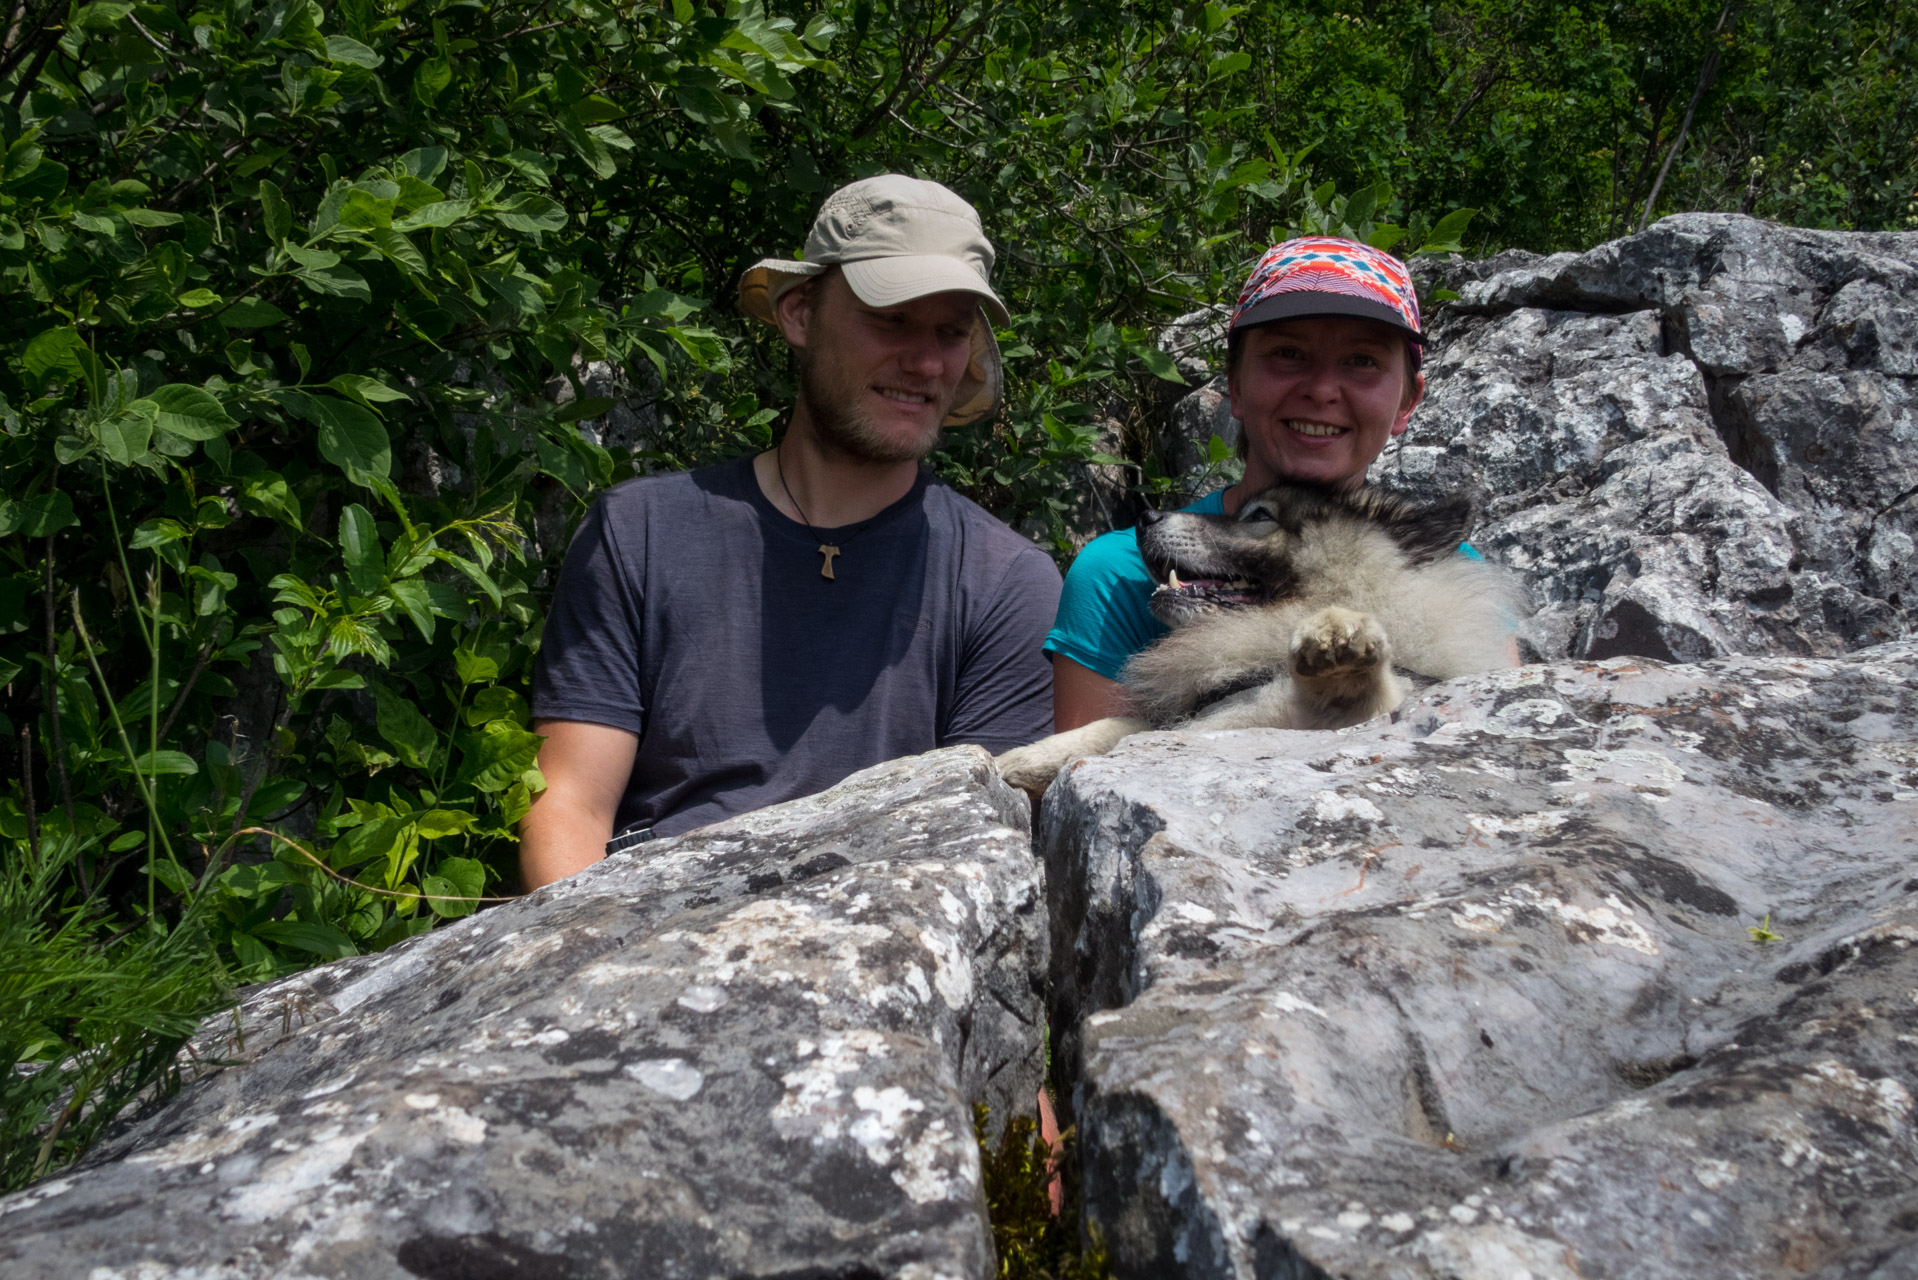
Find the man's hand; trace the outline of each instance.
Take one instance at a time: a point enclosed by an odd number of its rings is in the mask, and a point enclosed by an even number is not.
[[[574,873],[602,859],[620,801],[625,792],[637,750],[638,736],[628,731],[594,723],[559,720],[535,720],[534,730],[545,736],[537,762],[547,784],[521,822],[521,871],[528,892]]]

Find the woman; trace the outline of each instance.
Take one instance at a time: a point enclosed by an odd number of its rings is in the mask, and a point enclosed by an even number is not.
[[[1403,432],[1423,392],[1421,321],[1415,290],[1404,264],[1378,249],[1336,237],[1307,237],[1280,243],[1262,256],[1240,294],[1227,332],[1227,376],[1233,416],[1241,423],[1244,479],[1183,509],[1201,513],[1236,515],[1243,501],[1285,478],[1344,488],[1357,487],[1389,438]],[[1054,729],[1059,733],[1126,710],[1120,674],[1130,658],[1165,632],[1147,608],[1155,583],[1143,564],[1134,529],[1104,534],[1087,545],[1072,566],[1045,650],[1053,661]]]

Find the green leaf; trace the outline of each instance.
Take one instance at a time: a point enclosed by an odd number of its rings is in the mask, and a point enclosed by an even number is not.
[[[485,878],[483,865],[476,860],[455,857],[441,860],[435,868],[435,873],[423,876],[421,885],[426,894],[429,907],[435,914],[445,918],[458,918],[472,913],[478,906],[478,902],[453,900],[477,898],[483,895]]]
[[[288,318],[286,313],[271,303],[257,297],[242,298],[220,314],[219,320],[228,327],[234,329],[261,328],[285,322]]]
[[[416,828],[423,839],[438,839],[469,832],[475,828],[477,817],[471,811],[434,808],[418,814],[415,819]]]
[[[326,853],[327,862],[337,868],[348,868],[371,861],[385,859],[391,864],[410,834],[410,822],[394,817],[380,817],[347,830]]]
[[[321,455],[340,469],[355,483],[370,487],[371,480],[389,478],[391,469],[390,440],[384,427],[370,410],[346,400],[283,390],[274,394],[279,402],[318,427],[318,445]]]
[[[1462,208],[1448,213],[1434,226],[1419,249],[1418,253],[1462,252],[1461,238],[1478,210]]]
[[[1163,380],[1184,385],[1186,381],[1171,356],[1155,347],[1140,344],[1133,347],[1133,351],[1152,374]]]
[[[341,374],[324,385],[351,399],[361,402],[404,402],[410,399],[407,393],[393,389],[376,378],[360,374]]]
[[[240,478],[238,484],[240,506],[250,514],[261,515],[284,522],[296,529],[303,528],[299,505],[284,478],[276,472],[262,471]]]
[[[452,76],[450,61],[446,55],[442,54],[433,58],[423,61],[416,70],[412,85],[415,96],[428,107],[433,106],[437,98],[451,84]]]
[[[0,537],[15,532],[28,539],[37,539],[62,530],[77,523],[72,502],[65,492],[54,491],[23,500],[0,503]]]
[[[456,670],[462,685],[470,685],[496,679],[500,676],[497,662],[492,658],[468,649],[455,649],[454,656]]]
[[[430,204],[393,223],[393,230],[405,232],[426,228],[449,226],[469,216],[472,210],[471,201],[463,199],[453,199]]]
[[[255,936],[280,945],[312,953],[329,959],[350,957],[360,953],[351,938],[334,926],[320,922],[284,920],[266,922],[253,926],[251,931]]]
[[[366,232],[367,239],[382,255],[417,278],[425,278],[430,270],[425,258],[414,244],[401,231],[390,229],[376,229]]]
[[[276,243],[285,241],[292,228],[292,215],[290,206],[282,190],[273,181],[262,179],[258,186],[258,197],[261,203],[264,228],[269,238]]]
[[[141,208],[130,208],[121,211],[121,215],[131,225],[147,227],[166,227],[180,224],[183,220],[181,215],[164,211]]]
[[[536,315],[544,312],[546,303],[534,283],[520,276],[505,274],[489,270],[481,270],[474,273],[486,287],[509,306],[522,315]]]
[[[371,291],[363,276],[352,267],[343,264],[322,269],[302,269],[296,276],[313,291],[325,295],[350,298],[363,302],[371,302]]]
[[[339,541],[349,580],[361,595],[369,596],[378,590],[384,578],[385,561],[374,518],[366,508],[356,503],[342,508],[339,525]]]
[[[63,193],[66,187],[69,172],[66,166],[43,158],[31,167],[8,177],[0,186],[0,191],[22,202],[40,201],[50,202]]]
[[[370,69],[377,67],[383,62],[382,56],[361,42],[348,36],[336,34],[324,38],[329,62],[342,63]]]
[[[1352,193],[1348,200],[1343,216],[1348,226],[1357,229],[1370,219],[1379,201],[1379,190],[1374,187],[1366,187]]]
[[[1213,61],[1208,69],[1207,75],[1208,79],[1216,79],[1243,71],[1252,65],[1251,53],[1241,50],[1223,56]]]
[[[186,439],[200,441],[212,439],[223,434],[238,425],[214,396],[202,388],[186,384],[175,383],[164,385],[154,391],[148,399],[159,409],[155,425],[161,430]]]
[[[559,423],[567,423],[599,417],[612,409],[616,402],[607,397],[589,397],[575,400],[559,407],[552,415],[552,421]],[[778,416],[774,411],[765,420],[769,421]]]
[[[39,380],[57,373],[64,373],[70,378],[77,378],[83,373],[78,354],[85,349],[85,344],[74,327],[62,327],[41,331],[29,341],[21,357],[22,367],[30,377]]]
[[[192,758],[179,751],[164,750],[143,754],[137,758],[137,768],[140,773],[148,776],[169,775],[191,776],[198,773],[198,766]],[[121,768],[128,772],[134,772],[134,766],[122,758]]]
[[[602,180],[612,178],[618,169],[606,143],[592,134],[576,116],[568,109],[553,116],[553,123],[574,151],[586,164],[596,177]]]
[[[205,288],[197,288],[179,294],[176,299],[177,304],[191,308],[206,308],[220,304],[223,300],[219,294]]]
[[[535,193],[518,196],[511,204],[495,208],[492,212],[496,220],[509,229],[526,232],[556,231],[563,228],[568,218],[565,210],[556,200]]]
[[[338,265],[341,260],[341,255],[331,250],[311,248],[293,244],[283,245],[283,251],[289,259],[303,267],[316,270],[322,270]]]
[[[487,723],[479,732],[466,736],[461,771],[461,778],[481,792],[490,793],[503,790],[519,780],[521,774],[535,765],[542,736],[502,720]]]
[[[413,768],[426,769],[439,742],[438,732],[412,701],[382,683],[375,687],[376,707],[376,727],[381,736],[394,747],[402,760]]]
[[[106,455],[115,462],[125,466],[148,453],[158,411],[152,401],[135,401],[127,411],[95,424],[95,432]]]
[[[348,193],[339,211],[339,225],[351,229],[386,229],[392,226],[396,199],[381,198],[359,188],[355,188]]]
[[[436,620],[426,582],[416,578],[392,582],[388,585],[387,592],[401,607],[426,642],[432,642],[436,629]]]
[[[530,721],[525,701],[516,691],[497,686],[491,686],[480,690],[462,714],[469,726],[478,727],[496,720],[509,720],[521,727],[526,727]]]
[[[188,529],[180,522],[169,518],[157,518],[142,523],[135,530],[129,544],[129,550],[140,550],[149,549],[188,539],[191,535]]]
[[[234,896],[246,899],[269,897],[277,898],[281,890],[290,885],[304,883],[304,878],[298,869],[279,862],[233,866],[219,876],[217,884]]]

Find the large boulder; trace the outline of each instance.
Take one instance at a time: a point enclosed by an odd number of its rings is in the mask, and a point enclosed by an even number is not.
[[[1053,926],[1055,1059],[1082,1139],[1085,1203],[1126,1277],[1371,1278],[1910,1277],[1918,1268],[1918,671],[1918,640],[1835,658],[1760,657],[1677,666],[1624,658],[1523,668],[1434,687],[1389,718],[1338,733],[1145,734],[1065,770],[1047,798],[1040,830]]]
[[[1687,661],[1738,653],[1832,654],[1913,633],[1918,604],[1918,318],[1918,234],[1835,233],[1786,228],[1735,215],[1688,214],[1582,254],[1507,254],[1446,273],[1461,297],[1437,315],[1426,402],[1373,468],[1373,481],[1420,499],[1468,491],[1482,510],[1474,545],[1527,574],[1542,607],[1521,634],[1532,657],[1640,655]]]
[[[858,773],[834,790],[616,856],[569,880],[380,954],[336,963],[259,989],[197,1037],[185,1090],[70,1172],[0,1202],[0,1275],[31,1277],[343,1277],[816,1276],[951,1280],[994,1273],[972,1108],[1027,1114],[1040,1077],[1045,933],[1025,798],[1007,789],[979,748],[956,748]]]

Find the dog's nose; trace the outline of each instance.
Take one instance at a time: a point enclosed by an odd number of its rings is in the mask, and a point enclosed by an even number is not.
[[[1163,519],[1166,513],[1157,510],[1147,509],[1140,514],[1138,522],[1141,527],[1152,525]]]

